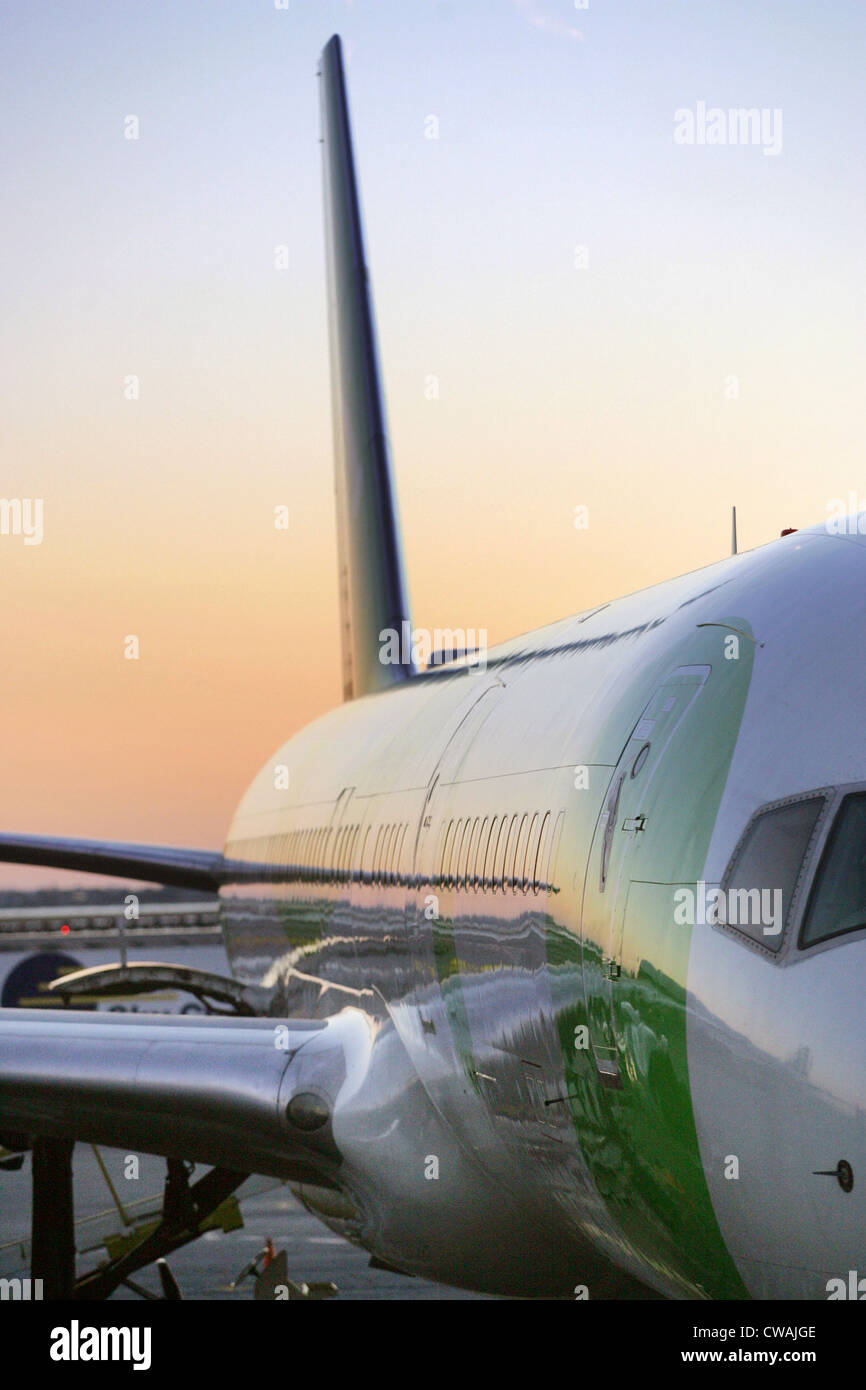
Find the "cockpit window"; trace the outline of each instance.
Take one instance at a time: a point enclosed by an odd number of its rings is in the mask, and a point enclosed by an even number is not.
[[[811,946],[830,938],[866,927],[866,793],[849,794],[844,798],[829,837],[814,884],[800,937],[800,948]]]
[[[753,819],[738,847],[723,880],[718,912],[719,923],[737,931],[768,950],[778,952],[782,944],[798,881],[810,841],[825,801],[822,795],[789,802],[762,812]]]

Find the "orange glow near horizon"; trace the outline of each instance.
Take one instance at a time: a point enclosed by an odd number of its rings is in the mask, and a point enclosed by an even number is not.
[[[287,737],[340,700],[335,538],[315,65],[322,44],[335,28],[346,35],[348,74],[413,618],[418,627],[486,630],[490,644],[726,556],[735,502],[741,550],[826,518],[830,502],[859,487],[863,348],[860,306],[862,81],[849,59],[864,19],[844,2],[834,15],[836,39],[787,23],[779,1],[727,20],[712,7],[596,7],[579,16],[583,37],[528,23],[517,4],[413,7],[320,4],[259,16],[227,3],[152,10],[122,0],[82,16],[14,4],[6,66],[10,75],[8,248],[3,269],[4,497],[44,499],[43,543],[2,534],[2,830],[220,848],[245,785]],[[785,147],[776,159],[757,149],[679,148],[672,113],[706,95],[733,106],[747,100],[785,111]],[[89,877],[0,865],[0,885],[96,883]],[[140,113],[141,139],[123,138],[125,113]],[[274,507],[289,507],[289,531],[274,529]],[[124,640],[136,635],[141,657],[125,660]],[[575,507],[589,508],[588,530],[574,528]],[[274,248],[286,244],[288,269],[275,268]],[[439,119],[438,139],[424,137],[430,111]],[[586,243],[588,266],[576,268],[575,246]],[[819,82],[811,44],[823,44]]]

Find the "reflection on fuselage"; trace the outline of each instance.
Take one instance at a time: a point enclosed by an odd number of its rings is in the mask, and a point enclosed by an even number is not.
[[[748,826],[766,809],[862,779],[842,620],[824,594],[862,587],[863,549],[801,534],[796,545],[740,557],[493,652],[485,672],[455,669],[340,708],[297,736],[265,766],[239,809],[225,848],[238,873],[222,894],[226,945],[236,975],[274,986],[273,1011],[280,1016],[325,1017],[349,1008],[362,1010],[376,1033],[369,1073],[340,1138],[343,1182],[356,1238],[400,1267],[489,1288],[564,1292],[603,1282],[608,1264],[659,1293],[685,1297],[820,1296],[857,1232],[831,1184],[808,1186],[812,1173],[850,1155],[866,1171],[863,1134],[846,1119],[866,1101],[865,1069],[852,1061],[844,1086],[822,1084],[837,1058],[865,1054],[862,1023],[835,1013],[829,940],[810,955],[798,938],[805,896],[825,840],[811,842],[779,943],[674,916],[677,889],[720,885]],[[451,1207],[443,1185],[410,1183],[434,1150],[448,1151],[460,1175]],[[429,1201],[431,1222],[423,1238],[395,1214],[401,1201]],[[469,1259],[462,1231],[466,1203],[491,1239]],[[825,644],[827,660],[804,671],[794,656],[806,633]],[[748,1223],[764,1232],[758,1256],[749,1249]],[[735,1157],[750,1182],[728,1181]],[[283,791],[276,786],[276,765],[290,774]],[[753,1119],[769,1107],[771,1129]]]

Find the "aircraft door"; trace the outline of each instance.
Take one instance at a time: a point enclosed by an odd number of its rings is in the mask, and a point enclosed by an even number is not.
[[[614,1090],[622,1086],[615,1022],[614,991],[622,970],[622,948],[628,890],[632,878],[655,878],[652,857],[644,852],[649,843],[650,820],[654,816],[653,785],[663,761],[682,734],[685,718],[702,690],[712,668],[708,665],[677,666],[653,692],[623,749],[613,771],[594,834],[584,890],[581,921],[582,967],[590,1044],[601,1084]]]

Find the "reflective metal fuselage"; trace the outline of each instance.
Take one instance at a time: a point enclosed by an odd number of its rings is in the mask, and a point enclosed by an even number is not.
[[[856,1269],[866,1238],[866,1026],[861,1002],[866,971],[866,932],[800,951],[793,918],[776,953],[712,925],[681,923],[673,909],[676,889],[718,884],[755,809],[807,790],[866,782],[865,675],[855,637],[866,593],[866,551],[856,538],[829,536],[817,528],[531,634],[489,652],[485,669],[447,668],[336,709],[297,735],[266,764],[244,798],[230,832],[225,855],[267,865],[259,883],[240,882],[224,890],[224,932],[233,970],[242,979],[276,985],[278,1016],[319,1018],[353,1008],[368,1020],[372,1047],[358,1075],[348,1076],[333,1110],[342,1192],[306,1194],[333,1226],[403,1270],[492,1291],[599,1295],[612,1288],[611,1270],[670,1297],[826,1297],[827,1281]],[[853,1168],[853,1191],[824,1175],[842,1159]]]

